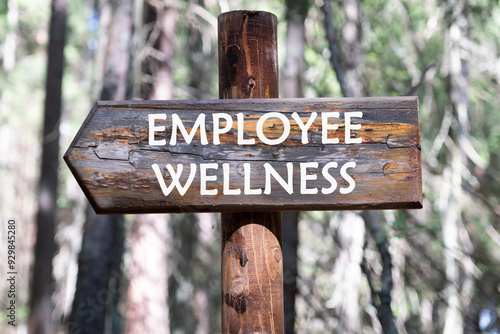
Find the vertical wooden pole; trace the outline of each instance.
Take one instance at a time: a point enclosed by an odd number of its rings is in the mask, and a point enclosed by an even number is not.
[[[281,213],[277,212],[266,213],[258,212],[248,213],[222,213],[222,333],[284,333],[282,249],[282,230]],[[246,98],[279,98],[277,48],[277,19],[275,15],[267,12],[235,11],[219,15],[218,23],[219,85],[219,97],[223,99]]]

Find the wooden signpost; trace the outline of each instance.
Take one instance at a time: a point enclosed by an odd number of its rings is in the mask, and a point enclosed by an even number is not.
[[[279,211],[295,210],[396,209],[422,207],[420,138],[417,97],[341,99],[278,99],[277,78],[276,17],[271,13],[238,11],[222,14],[219,18],[219,55],[221,100],[189,101],[127,101],[97,102],[64,157],[68,165],[97,213],[226,212],[223,216],[222,266],[223,334],[242,331],[283,333],[283,318],[281,244],[281,223]]]
[[[97,102],[65,157],[68,164],[97,213],[115,213],[258,211],[416,208],[421,207],[421,190],[418,103],[416,97],[404,98],[320,99],[289,100],[285,99],[185,101],[135,101]]]

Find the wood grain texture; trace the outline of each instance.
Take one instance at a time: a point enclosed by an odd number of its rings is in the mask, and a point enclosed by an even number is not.
[[[250,333],[263,333],[284,334],[282,243],[282,221],[280,212],[257,212],[257,207],[252,213],[233,212],[223,213],[221,217],[221,233],[222,249],[221,274],[222,304],[221,317],[223,334]],[[279,89],[277,51],[277,19],[275,15],[267,12],[252,12],[238,11],[219,15],[219,97],[223,99],[253,98],[279,98]],[[240,101],[242,105],[248,105],[248,101]],[[244,157],[252,157],[250,152]]]
[[[250,213],[223,213],[222,218],[222,282],[222,333],[284,333],[283,279],[282,252],[281,241],[282,231],[281,212],[252,212]]]
[[[421,180],[420,137],[417,98],[413,97],[393,98],[321,99],[264,99],[185,101],[130,101],[98,102],[88,117],[64,158],[95,209],[99,213],[197,212],[317,210],[420,208],[422,203]],[[165,168],[166,164],[183,164],[182,185],[188,177],[190,164],[217,163],[219,167],[207,173],[217,176],[217,181],[207,182],[207,188],[219,190],[215,196],[200,196],[200,176],[199,169],[187,193],[183,197],[174,189],[167,197],[163,194],[152,167],[155,162],[161,167],[166,185],[172,181]],[[293,194],[289,193],[272,178],[272,191],[269,195],[223,195],[223,163],[229,164],[230,189],[244,189],[244,163],[250,163],[251,188],[265,189],[264,164],[269,163],[287,180],[287,162],[293,163]],[[263,144],[256,134],[255,127],[258,119],[267,112],[281,112],[290,120],[290,135],[282,144],[271,146]],[[300,162],[318,162],[319,168],[307,170],[318,175],[317,181],[307,181],[307,187],[320,189],[328,185],[321,173],[322,166],[333,161],[340,167],[329,170],[338,183],[338,189],[331,194],[300,195]],[[171,114],[178,113],[189,132],[199,113],[205,113],[208,145],[201,145],[199,130],[189,145],[180,136],[175,146],[168,145],[172,130]],[[228,113],[233,118],[233,129],[220,136],[221,145],[212,145],[212,124],[211,113]],[[156,139],[167,138],[167,144],[162,146],[149,146],[148,116],[151,112],[168,114],[166,121],[156,123],[165,125],[165,131],[156,134]],[[363,118],[353,119],[353,123],[361,124],[361,129],[352,131],[351,137],[362,138],[362,144],[345,144],[343,115],[347,111],[363,111]],[[339,130],[329,130],[329,138],[339,137],[339,144],[322,144],[321,112],[339,111],[339,119],[331,118],[330,122],[339,124]],[[306,121],[314,110],[318,115],[309,132],[309,143],[301,144],[301,131],[290,115],[295,112]],[[348,171],[357,184],[350,194],[341,194],[338,190],[346,184],[339,174],[339,168],[348,161],[355,161],[357,166]],[[237,126],[236,116],[239,112],[245,115],[245,138],[255,139],[255,145],[242,146],[237,144]],[[269,119],[264,124],[264,133],[269,138],[277,138],[283,133],[283,122],[277,119]]]
[[[279,98],[277,39],[277,18],[274,14],[257,11],[234,11],[221,14],[218,19],[218,45],[219,67],[219,98],[223,99],[256,98]]]

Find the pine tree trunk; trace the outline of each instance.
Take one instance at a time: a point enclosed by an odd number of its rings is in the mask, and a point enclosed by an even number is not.
[[[42,159],[39,189],[39,204],[37,216],[37,232],[30,304],[30,313],[28,321],[28,333],[50,334],[54,332],[52,317],[53,306],[51,300],[53,290],[52,261],[55,251],[55,232],[57,208],[56,204],[57,198],[59,143],[59,125],[61,114],[62,81],[64,64],[64,49],[66,38],[67,0],[52,0],[50,31],[50,39],[48,49],[48,61],[46,85],[45,114],[43,129]]]
[[[122,274],[119,268],[124,246],[124,224],[122,215],[102,215],[96,216],[92,209],[88,207],[82,243],[82,249],[79,256],[79,270],[75,295],[72,311],[68,327],[70,333],[100,333],[104,331],[106,321],[109,321],[112,332],[120,332],[121,322],[119,314],[113,310],[116,306],[117,300],[116,295],[120,293]],[[110,2],[112,17],[108,28],[106,54],[104,68],[103,84],[100,96],[100,100],[122,100],[126,98],[129,87],[128,79],[133,15],[133,0],[114,0]]]
[[[169,322],[168,287],[168,262],[170,238],[169,233],[170,215],[136,215],[133,225],[131,248],[132,256],[126,306],[127,304],[125,333],[170,333]],[[154,79],[151,85],[144,86],[148,89],[142,91],[142,97],[151,100],[167,100],[173,98],[173,78],[172,74],[174,50],[173,42],[175,37],[176,11],[162,6],[156,9],[148,4],[147,11],[147,23],[153,26],[153,32],[148,36],[151,38],[158,37],[153,41],[157,56],[147,58],[147,66],[150,70],[150,75]]]
[[[339,240],[351,240],[342,244],[339,253],[339,262],[347,256],[352,260],[337,267],[340,272],[345,272],[341,290],[345,291],[340,312],[340,326],[345,333],[357,333],[360,329],[357,325],[360,321],[360,311],[357,304],[361,279],[361,271],[355,268],[359,264],[357,256],[359,251],[363,251],[363,241],[366,230],[374,238],[381,256],[383,269],[382,276],[382,287],[379,292],[370,284],[372,296],[372,303],[377,307],[377,316],[385,333],[392,334],[397,332],[391,305],[391,294],[393,285],[392,276],[392,264],[384,232],[375,212],[364,212],[364,222],[357,219],[357,217],[349,213],[342,213],[338,231]],[[362,97],[361,71],[362,57],[361,3],[357,0],[344,0],[343,5],[346,18],[339,35],[342,43],[337,40],[337,31],[333,25],[331,3],[327,0],[324,4],[323,9],[325,16],[325,30],[331,53],[331,60],[344,97]],[[363,267],[368,276],[370,268]]]
[[[285,98],[299,98],[304,97],[303,89],[304,83],[304,74],[306,67],[304,56],[305,46],[305,20],[308,12],[309,0],[294,1],[296,0],[286,0],[287,10],[287,25],[286,48],[286,54],[284,70],[283,90]],[[283,261],[284,313],[284,326],[285,333],[295,333],[295,300],[297,292],[298,242],[298,212],[284,212],[282,216],[283,223],[287,226],[283,230]]]
[[[443,334],[463,334],[463,307],[460,295],[470,295],[472,291],[462,294],[460,288],[468,281],[472,279],[470,273],[460,268],[457,256],[465,252],[459,242],[459,226],[462,222],[462,177],[470,172],[464,170],[469,166],[466,150],[470,141],[468,86],[467,62],[463,53],[463,44],[467,39],[466,32],[468,21],[465,11],[465,2],[461,0],[450,0],[447,4],[448,8],[447,15],[448,26],[445,37],[446,53],[446,60],[448,75],[448,93],[455,118],[458,122],[458,126],[454,128],[451,136],[455,144],[451,150],[448,164],[443,172],[447,186],[442,190],[441,207],[444,254],[444,261],[446,277],[446,310]]]
[[[126,307],[126,323],[124,333],[130,334],[141,333],[170,333],[169,324],[168,289],[168,275],[167,258],[169,251],[169,234],[168,230],[169,216],[161,214],[143,214],[136,216],[133,227],[131,246],[132,258],[132,264],[130,270]]]

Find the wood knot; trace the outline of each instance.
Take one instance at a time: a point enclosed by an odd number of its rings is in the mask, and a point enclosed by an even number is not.
[[[246,285],[247,283],[246,279],[240,277],[232,281],[229,288],[229,292],[224,295],[224,302],[235,310],[237,314],[243,314],[246,310],[247,306],[249,305],[249,301],[248,292],[246,289]]]
[[[234,296],[237,296],[242,295],[247,282],[246,279],[242,278],[238,278],[232,281],[229,289],[229,293]]]
[[[276,246],[273,250],[273,256],[275,260],[277,263],[281,262],[282,256],[280,249],[277,247]]]
[[[254,78],[250,78],[248,83],[248,87],[250,91],[254,89],[256,83]]]
[[[248,260],[244,246],[242,247],[235,245],[234,248],[235,253],[237,260],[238,260],[241,267],[245,267]]]

